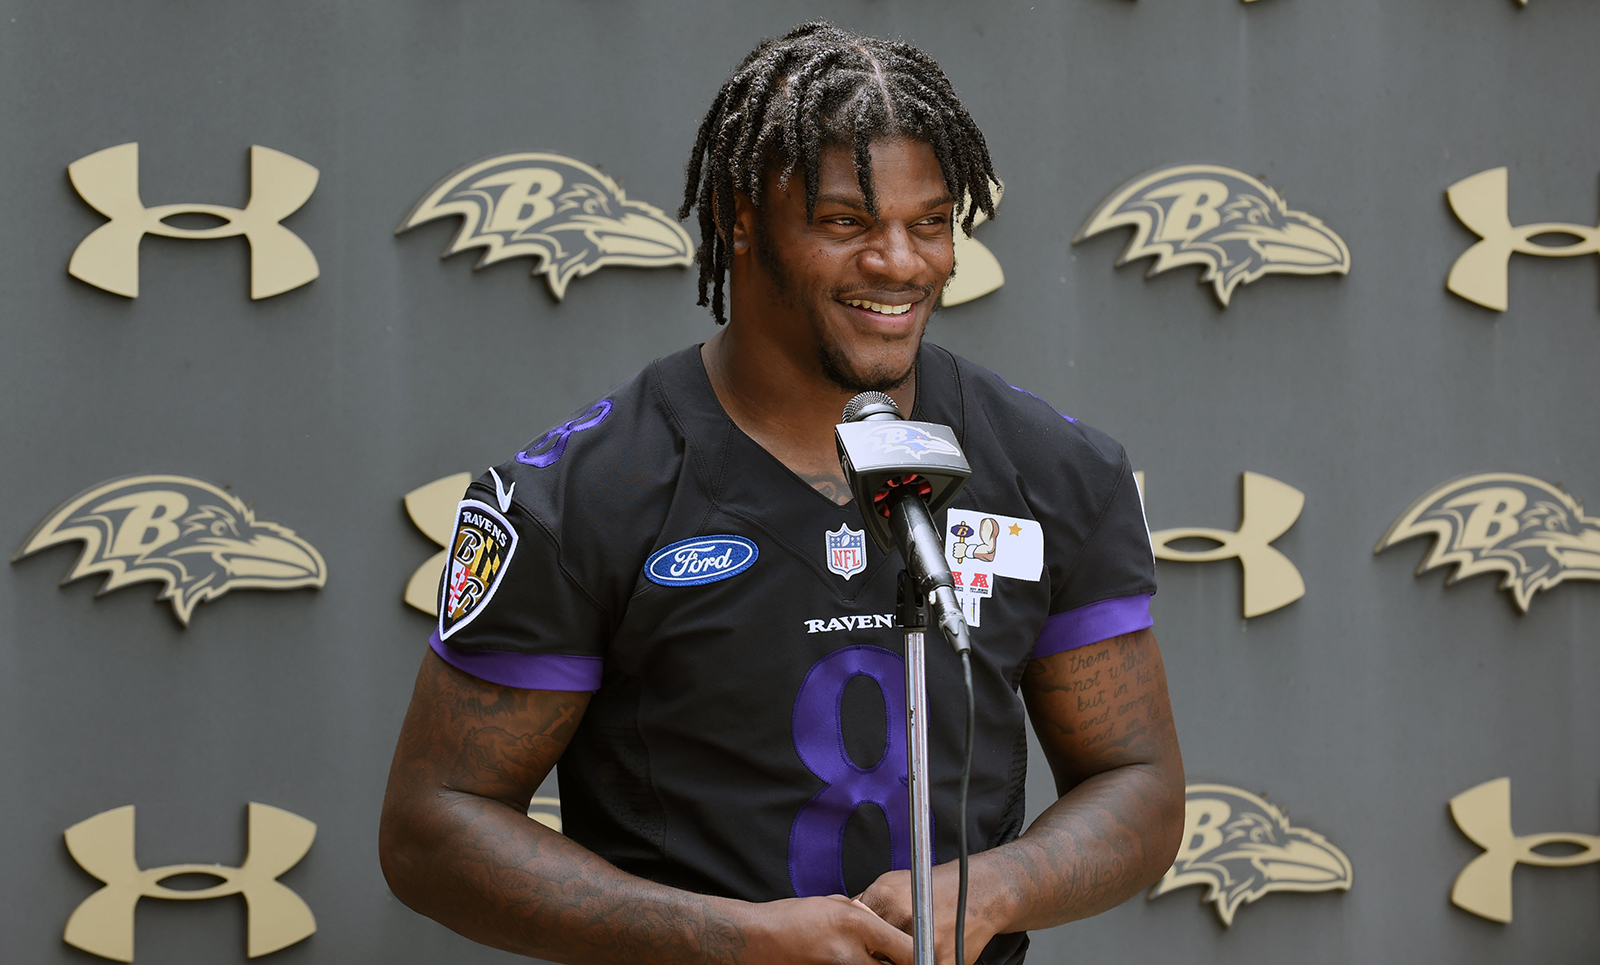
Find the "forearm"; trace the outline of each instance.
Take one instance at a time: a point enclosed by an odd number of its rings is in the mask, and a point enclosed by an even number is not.
[[[1171,864],[1181,836],[1183,804],[1182,776],[1169,774],[1154,764],[1123,766],[1086,779],[1050,807],[1016,840],[971,858],[973,890],[1000,933],[1046,928],[1106,911],[1157,881]]]
[[[471,794],[440,789],[423,801],[385,813],[381,848],[385,873],[395,894],[407,905],[471,939],[509,951],[563,963],[730,963],[739,961],[746,945],[743,903],[681,891],[629,875],[564,836],[541,825],[510,805]]]

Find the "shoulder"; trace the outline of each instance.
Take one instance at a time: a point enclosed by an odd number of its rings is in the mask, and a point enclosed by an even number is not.
[[[676,450],[674,424],[660,390],[660,359],[569,414],[567,418],[533,436],[530,441],[497,468],[501,475],[523,487],[527,497],[564,485],[580,484],[610,489],[617,481],[616,476],[634,465]]]
[[[1044,562],[1049,575],[1051,614],[1062,614],[1108,600],[1154,593],[1154,564],[1139,491],[1126,452],[1114,438],[1063,412],[1038,396],[977,365],[952,356],[959,379],[966,431],[962,439],[977,480],[979,472],[986,477],[985,485],[998,499],[1017,498],[1042,528]],[[1085,642],[1093,642],[1106,625],[1094,623]],[[1147,612],[1132,615],[1147,620]]]
[[[1002,450],[1007,458],[1025,477],[1031,471],[1055,475],[1066,473],[1070,479],[1098,491],[1115,487],[1126,470],[1127,457],[1119,441],[1081,420],[1054,407],[1049,401],[989,370],[936,346],[952,362],[961,397],[963,442],[967,447],[993,445]]]
[[[661,384],[675,355],[653,363],[537,435],[508,459],[489,469],[468,488],[467,498],[500,507],[521,539],[537,541],[554,550],[565,573],[596,596],[604,596],[614,570],[651,543],[676,492],[685,452],[684,438]]]

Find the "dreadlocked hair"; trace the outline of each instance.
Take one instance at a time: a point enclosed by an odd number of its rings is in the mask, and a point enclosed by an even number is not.
[[[935,60],[909,43],[865,37],[819,20],[798,26],[780,38],[763,40],[723,85],[700,126],[687,168],[681,220],[698,207],[701,240],[697,250],[699,306],[709,305],[717,324],[726,322],[724,294],[737,191],[761,206],[765,176],[776,167],[781,191],[798,169],[803,174],[807,222],[813,220],[818,188],[818,156],[824,145],[851,147],[858,181],[868,212],[877,217],[869,147],[874,139],[901,136],[931,144],[964,231],[970,236],[977,211],[994,218],[992,183],[997,182],[984,138]]]

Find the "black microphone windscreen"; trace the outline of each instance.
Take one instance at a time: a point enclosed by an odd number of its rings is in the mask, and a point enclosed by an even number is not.
[[[904,418],[893,398],[886,393],[874,391],[869,391],[858,394],[849,401],[843,411],[842,422],[847,423],[854,422],[868,406],[886,406],[893,411],[895,418]]]

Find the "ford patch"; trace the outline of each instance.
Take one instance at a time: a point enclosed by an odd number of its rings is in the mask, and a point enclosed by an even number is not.
[[[714,535],[681,540],[659,550],[646,561],[645,574],[651,581],[664,586],[695,586],[719,581],[742,573],[756,561],[760,552],[755,543],[744,537],[729,535]]]

